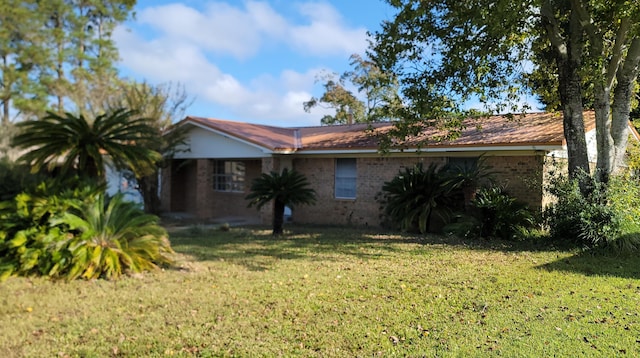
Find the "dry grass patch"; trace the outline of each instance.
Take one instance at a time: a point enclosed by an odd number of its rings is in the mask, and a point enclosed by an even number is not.
[[[50,282],[44,279],[12,278],[0,287],[0,356],[205,356],[425,356],[484,356],[490,353],[511,356],[640,355],[640,261],[635,258],[604,258],[570,252],[533,249],[512,244],[476,243],[438,237],[417,237],[356,230],[294,227],[285,237],[273,238],[268,230],[231,229],[227,232],[203,229],[196,232],[173,233],[172,245],[179,254],[177,268],[113,281]]]

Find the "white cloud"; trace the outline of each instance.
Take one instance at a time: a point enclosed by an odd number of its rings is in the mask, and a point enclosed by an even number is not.
[[[188,82],[204,80],[211,76],[216,77],[221,74],[218,68],[208,60],[200,50],[192,45],[184,43],[168,43],[158,39],[146,41],[135,33],[127,31],[121,27],[114,30],[114,38],[118,46],[123,65],[133,72],[151,80]]]
[[[266,37],[280,36],[285,32],[286,24],[285,19],[275,12],[267,3],[247,2],[244,9],[235,7],[224,2],[210,2],[202,12],[182,4],[172,4],[145,8],[138,14],[138,19],[141,24],[146,24],[159,31],[171,42],[190,42],[206,50],[221,54],[228,54],[237,58],[246,58],[255,54],[259,51],[262,40]]]
[[[138,15],[138,21],[159,31],[170,41],[188,41],[206,50],[221,54],[227,54],[243,60],[258,53],[265,40],[271,40],[299,50],[307,54],[328,56],[333,55],[349,55],[363,52],[367,45],[365,27],[350,28],[345,25],[341,14],[328,3],[302,3],[297,7],[300,15],[307,23],[297,24],[279,14],[266,2],[249,1],[244,3],[244,8],[236,7],[224,2],[210,2],[203,11],[177,3],[142,9]]]
[[[316,76],[322,69],[315,67],[302,70],[287,69],[285,64],[265,64],[261,56],[267,46],[276,46],[283,59],[297,56],[326,58],[332,56],[346,60],[351,53],[363,51],[366,46],[365,29],[346,27],[341,16],[330,4],[308,3],[299,5],[299,19],[286,18],[275,11],[267,2],[247,1],[242,4],[218,2],[207,3],[201,10],[178,3],[138,9],[138,21],[129,32],[120,26],[113,35],[119,48],[123,67],[136,78],[144,78],[153,83],[172,81],[182,83],[190,95],[196,97],[194,105],[207,110],[206,116],[218,117],[222,111],[234,119],[287,125],[318,124],[321,117],[331,111],[318,107],[309,114],[303,111],[303,102],[309,100],[319,87],[315,85]],[[244,78],[243,66],[251,66],[250,72],[260,74],[248,79]],[[226,58],[227,71],[243,71],[225,73],[220,66],[220,57]],[[229,57],[242,61],[230,65]]]
[[[276,77],[272,76],[263,76],[253,81],[245,87],[234,92],[209,92],[224,96],[228,93],[232,93],[235,101],[230,107],[239,117],[264,119],[270,122],[276,121],[283,125],[319,124],[320,118],[329,111],[319,108],[314,110],[311,114],[305,112],[303,108],[303,102],[308,101],[313,95],[310,90],[314,88],[315,75],[319,70],[311,69],[304,73],[286,70]],[[212,96],[208,98],[218,103],[222,102]]]
[[[315,55],[344,55],[348,56],[354,53],[363,53],[367,46],[366,35],[367,30],[363,27],[352,29],[345,27],[343,23],[341,14],[336,11],[331,5],[324,3],[307,3],[300,5],[300,13],[310,18],[311,23],[307,25],[297,25],[293,26],[289,29],[294,45],[305,51]]]

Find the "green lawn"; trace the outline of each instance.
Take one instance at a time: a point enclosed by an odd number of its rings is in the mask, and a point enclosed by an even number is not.
[[[172,244],[177,253],[177,268],[116,280],[53,282],[38,278],[12,278],[0,285],[0,356],[58,357],[159,356],[315,356],[319,357],[382,356],[567,356],[636,356],[640,354],[640,258],[605,258],[571,252],[521,247],[517,244],[462,241],[440,237],[416,237],[343,229],[290,227],[287,236],[273,239],[268,230],[233,229],[229,232],[209,230],[194,234],[193,230],[172,234]]]

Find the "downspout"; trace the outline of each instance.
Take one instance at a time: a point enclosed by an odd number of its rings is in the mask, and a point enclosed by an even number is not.
[[[298,129],[294,129],[294,152],[302,148],[302,144],[300,130]]]

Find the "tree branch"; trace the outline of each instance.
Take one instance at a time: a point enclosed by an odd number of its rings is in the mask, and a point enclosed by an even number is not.
[[[621,68],[623,72],[622,74],[625,75],[632,81],[637,77],[640,70],[640,37],[635,37],[632,41],[627,53],[627,55]]]
[[[543,24],[547,32],[549,40],[559,56],[565,59],[568,57],[567,47],[565,39],[561,36],[560,28],[556,18],[555,17],[555,13],[552,5],[549,0],[545,0],[542,4],[540,11],[541,16]]]
[[[613,84],[617,72],[621,62],[623,58],[623,46],[627,39],[627,35],[629,31],[631,22],[629,17],[621,18],[621,22],[616,35],[615,41],[612,52],[612,57],[610,61],[607,69],[606,80],[606,84],[607,88],[611,88]]]
[[[571,7],[572,11],[575,11],[578,16],[581,25],[586,31],[589,36],[592,40],[596,39],[598,34],[594,25],[591,17],[589,13],[583,5],[583,1],[579,0],[571,0]]]

